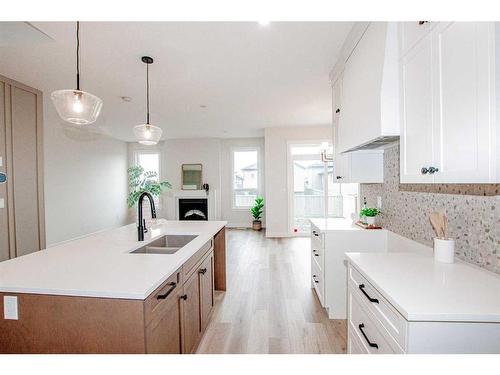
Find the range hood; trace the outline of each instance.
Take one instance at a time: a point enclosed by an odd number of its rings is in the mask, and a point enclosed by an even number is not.
[[[365,150],[382,149],[399,141],[400,138],[399,135],[395,135],[397,136],[381,136],[374,139],[364,144],[354,147],[342,152],[350,152],[354,151]]]
[[[400,132],[399,97],[399,61],[398,26],[396,22],[371,22],[365,29],[345,63],[342,76],[342,90],[338,129],[338,152],[342,153],[360,150],[369,150],[383,147],[398,140]]]

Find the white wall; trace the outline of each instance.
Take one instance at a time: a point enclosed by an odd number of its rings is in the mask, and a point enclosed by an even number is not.
[[[47,246],[104,229],[120,226],[127,223],[126,199],[127,195],[127,143],[84,129],[77,129],[64,126],[52,107],[52,103],[45,92],[44,97],[44,185]]]
[[[198,163],[203,164],[202,181],[210,185],[210,199],[214,199],[215,219],[228,221],[228,227],[251,227],[252,217],[249,209],[233,209],[231,194],[232,174],[231,167],[231,150],[236,147],[258,147],[261,155],[261,194],[264,195],[265,182],[264,177],[264,138],[222,139],[215,138],[211,139],[174,139],[164,141],[154,148],[145,148],[149,150],[155,149],[161,151],[161,179],[170,182],[173,190],[167,192],[162,195],[159,216],[172,220],[176,219],[176,196],[181,190],[181,164]],[[134,152],[142,147],[135,143],[129,143],[129,164],[134,163],[133,156]]]
[[[181,170],[182,164],[202,164],[202,179],[203,183],[208,183],[210,187],[210,198],[215,200],[208,209],[214,209],[214,219],[221,219],[220,196],[221,183],[220,172],[220,149],[221,147],[219,139],[175,139],[175,140],[165,140],[160,148],[162,152],[162,163],[161,167],[162,173],[162,179],[166,180],[172,184],[172,190],[164,195],[162,201],[162,207],[164,211],[161,216],[171,220],[176,220],[176,202],[175,195],[181,190],[182,178]]]
[[[289,221],[290,214],[289,205],[288,172],[288,143],[291,141],[331,141],[332,130],[330,126],[320,126],[316,127],[274,127],[265,129],[265,178],[266,184],[265,188],[266,192],[265,196],[266,200],[266,236],[271,237],[285,237],[291,235]]]

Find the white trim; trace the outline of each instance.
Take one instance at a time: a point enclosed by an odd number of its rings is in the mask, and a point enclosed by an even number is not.
[[[231,146],[230,149],[230,184],[231,206],[232,210],[240,211],[244,211],[248,210],[253,206],[235,206],[234,183],[234,153],[240,151],[257,151],[257,195],[262,195],[262,148],[259,146]]]

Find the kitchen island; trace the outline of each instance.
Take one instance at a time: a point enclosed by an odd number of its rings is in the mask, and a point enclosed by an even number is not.
[[[214,289],[225,290],[225,221],[173,221],[159,220],[148,231],[143,242],[137,241],[137,229],[134,224],[101,232],[71,241],[25,256],[0,263],[0,307],[4,313],[0,322],[0,353],[193,353],[210,319],[214,301],[213,297]],[[166,236],[192,236],[190,241],[169,253],[141,253],[148,245],[155,246]]]

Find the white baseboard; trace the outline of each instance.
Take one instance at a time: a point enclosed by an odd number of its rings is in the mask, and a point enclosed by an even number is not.
[[[226,226],[228,228],[252,228],[252,223],[238,223],[228,222]],[[262,228],[265,228],[265,226],[263,223]]]
[[[290,234],[287,232],[270,232],[266,231],[266,237],[271,238],[279,238],[290,237]]]

